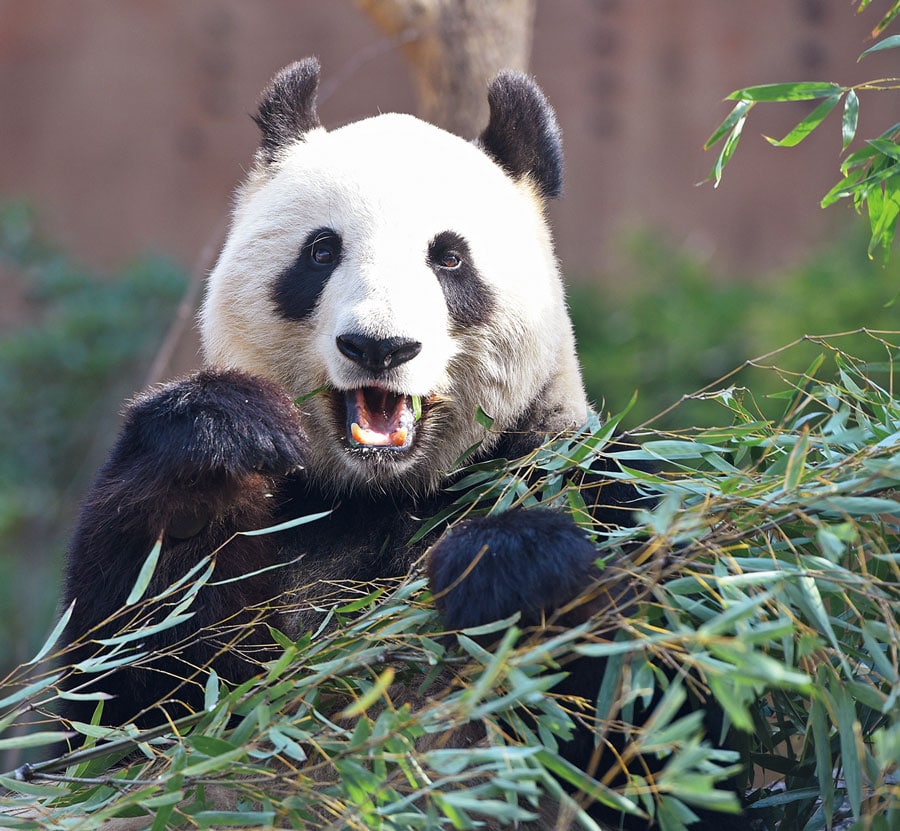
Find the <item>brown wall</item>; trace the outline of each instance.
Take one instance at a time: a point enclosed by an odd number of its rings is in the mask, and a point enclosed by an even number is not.
[[[89,264],[107,268],[145,250],[163,251],[190,265],[224,222],[230,193],[255,145],[255,130],[248,116],[259,91],[276,68],[301,55],[317,53],[324,63],[323,121],[334,124],[381,110],[414,108],[412,88],[402,57],[347,0],[0,0],[0,197],[24,196],[38,208],[46,233]],[[855,64],[875,14],[855,15],[849,3],[826,0],[539,0],[532,68],[558,110],[567,143],[567,194],[553,210],[562,259],[572,275],[587,275],[615,264],[614,244],[624,229],[650,224],[721,263],[757,271],[791,262],[845,218],[841,210],[820,211],[817,200],[836,177],[840,143],[837,114],[808,145],[790,151],[770,148],[759,134],[785,131],[807,111],[803,104],[757,110],[722,188],[695,187],[714,162],[701,144],[729,109],[721,100],[734,87],[771,81],[817,79],[855,81],[890,73],[895,51]],[[869,95],[862,100],[863,126],[872,135],[897,120],[889,97]]]

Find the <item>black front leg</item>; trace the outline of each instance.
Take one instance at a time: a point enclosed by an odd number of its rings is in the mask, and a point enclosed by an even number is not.
[[[544,616],[562,608],[587,589],[600,573],[595,564],[598,554],[584,532],[566,515],[546,510],[514,510],[494,516],[471,519],[456,526],[432,549],[428,565],[429,577],[438,608],[447,626],[452,629],[470,628],[521,613],[520,626],[540,625]]]
[[[464,629],[503,619],[520,612],[520,627],[573,626],[595,616],[607,616],[612,627],[617,616],[633,614],[635,601],[628,571],[614,564],[603,571],[595,565],[598,553],[583,531],[566,515],[544,510],[514,510],[497,516],[469,520],[454,528],[432,548],[428,565],[430,586],[448,629]],[[595,704],[607,669],[606,658],[572,657],[563,667],[568,674],[551,692],[565,700],[575,725],[573,737],[559,745],[561,755],[582,770],[601,778],[618,765],[617,758],[628,744],[626,736],[616,725],[596,724]],[[626,815],[595,801],[587,809],[593,819],[627,831],[643,831],[657,827],[638,816]],[[716,831],[721,828],[749,829],[747,817],[697,810],[700,820],[690,827],[699,831]],[[643,771],[660,769],[662,760],[646,758],[642,762],[630,761]],[[637,706],[634,717],[639,724],[651,714],[652,706],[646,712]],[[614,787],[625,783],[623,772],[608,782]],[[707,717],[719,713],[714,705],[706,704]],[[694,705],[686,705],[683,715]]]
[[[162,550],[145,598],[158,595],[205,557],[216,552],[214,581],[250,574],[276,562],[279,550],[273,537],[234,537],[235,532],[271,525],[279,481],[304,461],[304,440],[295,406],[276,385],[238,373],[205,371],[138,397],[126,411],[122,431],[84,504],[67,557],[63,607],[75,602],[65,637],[77,647],[64,659],[71,664],[97,653],[96,639],[116,635],[128,619],[119,614],[155,541],[162,538]],[[228,638],[237,633],[259,639],[251,624],[260,614],[251,608],[277,595],[277,572],[202,589],[191,608],[193,619],[152,636],[140,649],[154,654],[169,653],[101,679],[76,673],[66,683],[72,689],[100,689],[115,696],[105,704],[104,724],[123,724],[163,698],[172,697],[183,703],[168,707],[174,717],[201,704],[204,669],[213,664],[224,678],[244,677],[252,670],[237,650],[227,648]],[[67,703],[65,715],[87,721],[95,703]],[[194,633],[225,621],[230,634]],[[145,724],[161,722],[162,715],[150,713],[139,720]],[[167,613],[162,605],[153,618],[144,616],[142,625]]]

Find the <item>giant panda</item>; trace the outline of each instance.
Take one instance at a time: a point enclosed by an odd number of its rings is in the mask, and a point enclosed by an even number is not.
[[[319,62],[309,58],[283,69],[265,90],[255,118],[262,136],[251,170],[236,195],[231,228],[210,278],[199,321],[207,367],[189,377],[148,390],[127,405],[120,435],[86,499],[69,549],[62,604],[73,604],[65,635],[82,662],[122,606],[157,538],[163,542],[149,594],[180,580],[203,556],[217,550],[216,585],[202,589],[193,618],[143,646],[167,656],[125,667],[94,683],[112,696],[102,713],[106,724],[152,726],[203,706],[199,669],[213,666],[223,679],[239,682],[256,672],[270,640],[267,623],[295,632],[315,631],[322,613],[316,595],[323,585],[404,575],[426,553],[431,589],[448,631],[477,626],[519,614],[519,626],[536,626],[599,580],[596,548],[569,516],[541,508],[468,519],[445,535],[407,544],[423,517],[435,516],[453,499],[446,489],[461,464],[522,456],[553,435],[580,427],[589,413],[545,206],[562,188],[562,142],[555,115],[539,88],[525,75],[504,71],[488,88],[489,124],[473,143],[407,115],[383,114],[326,132],[316,113]],[[604,460],[596,460],[590,509],[599,528],[629,525],[642,499],[632,487],[604,475]],[[603,674],[603,662],[579,659],[559,689],[594,700]],[[565,751],[573,762],[586,768],[597,743],[583,727]],[[241,650],[225,649],[209,631],[224,619],[246,631]],[[320,519],[272,535],[234,537],[234,533],[320,513]],[[590,809],[598,820],[626,828],[645,828],[647,823],[596,804]],[[293,602],[290,620],[259,617],[268,600],[289,593]],[[95,702],[71,701],[65,716],[88,722]],[[719,828],[714,815],[694,827]],[[81,691],[92,682],[74,676]]]

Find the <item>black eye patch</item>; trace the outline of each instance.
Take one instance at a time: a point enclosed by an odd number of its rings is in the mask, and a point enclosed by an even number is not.
[[[311,232],[305,240],[294,262],[281,272],[276,279],[272,291],[272,299],[278,312],[283,318],[291,320],[305,320],[311,315],[328,279],[342,260],[342,240],[339,234],[330,228],[320,228]]]
[[[428,245],[427,260],[441,287],[451,319],[460,328],[466,328],[486,323],[492,315],[496,301],[494,292],[481,277],[474,263],[468,243],[462,236],[452,231],[445,231],[436,235]]]

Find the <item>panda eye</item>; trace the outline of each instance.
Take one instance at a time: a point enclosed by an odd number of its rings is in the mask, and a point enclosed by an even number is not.
[[[462,263],[462,257],[456,251],[448,250],[437,255],[434,261],[437,266],[443,269],[452,270],[458,269]]]
[[[465,239],[457,233],[452,231],[444,231],[435,236],[428,245],[427,254],[427,263],[437,276],[442,275],[449,276],[446,272],[466,272],[472,270],[472,260],[469,247]],[[454,274],[453,279],[459,278],[461,274]]]
[[[308,246],[308,257],[310,265],[314,268],[328,269],[338,263],[341,251],[341,239],[336,233],[323,231],[317,233]]]

